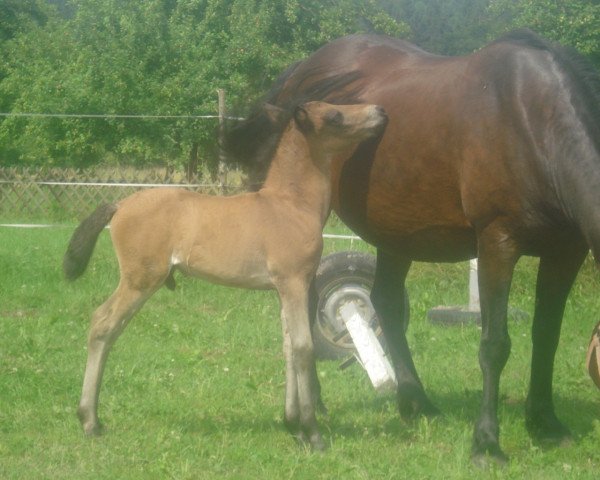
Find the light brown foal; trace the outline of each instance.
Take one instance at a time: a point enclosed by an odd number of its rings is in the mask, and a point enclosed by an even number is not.
[[[210,196],[173,188],[159,188],[138,192],[113,205],[103,205],[79,225],[70,241],[63,264],[66,277],[72,280],[81,275],[87,266],[99,234],[109,221],[112,241],[120,265],[120,281],[116,290],[93,314],[88,341],[88,356],[78,414],[85,434],[95,435],[101,432],[97,411],[103,371],[110,349],[133,316],[150,296],[162,286],[174,287],[173,274],[175,270],[219,284],[254,289],[276,289],[280,299],[286,369],[285,424],[295,437],[319,451],[325,447],[316,421],[315,408],[319,394],[308,312],[308,290],[322,253],[322,229],[329,213],[330,195],[330,163],[333,156],[346,153],[364,140],[382,134],[387,118],[382,108],[372,105],[336,106],[321,102],[310,102],[287,112],[268,106],[273,121],[285,121],[287,125],[280,139],[265,183],[261,191],[228,197]]]

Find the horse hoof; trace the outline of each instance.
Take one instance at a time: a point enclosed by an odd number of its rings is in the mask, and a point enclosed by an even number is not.
[[[553,447],[566,447],[571,446],[574,440],[571,433],[568,429],[564,428],[559,430],[542,431],[540,430],[530,431],[530,435],[533,440],[544,446]]]
[[[557,419],[556,415],[550,415],[552,416],[540,417],[535,420],[531,419],[527,419],[526,424],[527,429],[530,435],[535,441],[548,446],[557,446],[561,447],[568,446],[573,442],[573,437],[569,429]]]
[[[317,410],[320,414],[324,416],[328,416],[329,413],[327,408],[325,404],[323,402],[321,398],[320,397],[316,403],[317,409]]]
[[[89,413],[87,409],[79,408],[77,412],[77,415],[86,437],[96,437],[102,435],[104,429],[102,425],[99,421],[96,415]]]
[[[313,437],[309,439],[303,432],[298,434],[292,434],[298,446],[306,451],[310,451],[312,453],[318,453],[323,452],[327,450],[327,446],[319,434],[318,438]]]
[[[309,436],[305,432],[301,431],[292,432],[290,431],[297,444],[301,447],[312,452],[323,452],[327,450],[327,446],[324,441],[320,433],[315,433]]]
[[[311,438],[310,443],[311,447],[311,451],[314,453],[321,453],[326,451],[327,450],[327,446],[320,435],[318,435],[318,438]]]
[[[102,425],[98,423],[95,424],[86,426],[85,424],[83,427],[84,435],[91,438],[100,436],[104,433],[104,429]]]
[[[505,467],[508,463],[508,457],[499,449],[498,449],[492,453],[490,452],[483,452],[473,453],[472,458],[472,462],[474,466],[483,470],[487,470],[494,467]]]
[[[404,391],[398,395],[398,407],[401,417],[407,420],[415,419],[421,416],[432,417],[440,415],[441,411],[436,407],[431,402],[427,397],[422,390],[413,390],[409,392]]]

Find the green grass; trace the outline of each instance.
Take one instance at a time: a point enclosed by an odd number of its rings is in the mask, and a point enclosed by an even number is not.
[[[0,228],[0,478],[5,479],[155,479],[272,479],[319,479],[486,478],[513,479],[596,478],[600,467],[600,396],[584,369],[585,349],[600,306],[600,279],[591,261],[585,264],[568,304],[555,373],[557,414],[571,427],[576,441],[563,448],[547,449],[533,443],[525,432],[523,412],[529,372],[530,321],[511,322],[512,354],[502,379],[501,444],[512,460],[506,468],[480,472],[470,465],[471,433],[480,402],[481,378],[477,358],[479,331],[476,326],[440,327],[426,321],[426,310],[437,305],[458,305],[467,303],[467,265],[415,264],[408,279],[412,316],[409,338],[416,363],[431,398],[445,414],[437,419],[403,423],[397,414],[393,394],[376,394],[359,365],[340,372],[337,362],[321,362],[318,368],[330,416],[319,418],[330,449],[324,454],[311,454],[297,447],[282,426],[284,372],[277,299],[273,293],[229,289],[179,277],[177,291],[159,291],[133,320],[109,357],[100,403],[100,413],[108,432],[98,439],[85,439],[75,415],[86,355],[85,347],[89,315],[115,288],[118,273],[107,234],[103,234],[85,277],[70,285],[61,279],[60,262],[72,228],[24,230]],[[536,261],[526,258],[518,264],[510,305],[532,312]],[[349,242],[327,243],[327,251],[347,249]],[[334,224],[330,229],[341,233],[342,227]],[[353,248],[365,248],[355,241]]]

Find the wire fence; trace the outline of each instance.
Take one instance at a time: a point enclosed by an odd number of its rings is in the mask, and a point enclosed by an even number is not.
[[[47,220],[78,220],[87,215],[100,204],[115,202],[141,189],[155,187],[177,187],[210,194],[230,194],[244,191],[243,185],[220,185],[199,175],[188,178],[185,173],[164,168],[147,169],[113,168],[80,169],[0,167],[0,218],[21,221],[46,219]]]

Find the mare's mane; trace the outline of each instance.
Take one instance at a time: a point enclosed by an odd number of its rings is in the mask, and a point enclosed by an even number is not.
[[[276,81],[271,89],[253,108],[245,120],[232,125],[226,131],[224,148],[230,161],[234,161],[249,171],[251,187],[258,188],[263,182],[282,135],[297,106],[313,100],[326,100],[333,104],[350,104],[359,103],[357,81],[362,77],[359,71],[330,75],[312,82],[311,80],[328,74],[326,66],[310,69],[295,81],[294,90],[301,90],[291,98],[283,100],[279,98],[286,82],[303,62],[299,62],[289,67]],[[275,122],[269,118],[264,108],[264,104],[272,104],[284,109]],[[302,88],[303,82],[311,82],[307,88]]]
[[[342,73],[331,71],[329,65],[317,65],[307,69],[309,59],[295,63],[280,75],[270,90],[253,108],[245,120],[227,128],[224,147],[230,159],[250,171],[251,182],[257,186],[263,181],[282,134],[291,117],[296,106],[311,100],[325,100],[330,103],[347,104],[361,102],[359,98],[364,83],[360,81],[363,75],[360,69]],[[492,43],[503,42],[549,52],[553,59],[569,80],[567,83],[576,111],[587,130],[598,151],[600,151],[600,75],[589,60],[572,48],[549,42],[529,29],[521,29],[502,36]],[[268,117],[263,108],[264,103],[271,103],[285,109],[285,114],[281,115],[277,123],[273,123]],[[294,93],[291,98],[282,97],[281,93]],[[298,74],[300,65],[304,71],[300,77]]]

